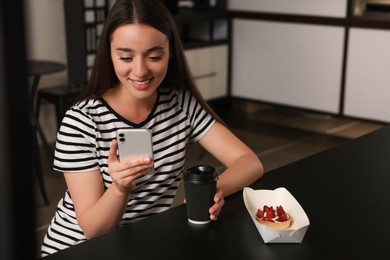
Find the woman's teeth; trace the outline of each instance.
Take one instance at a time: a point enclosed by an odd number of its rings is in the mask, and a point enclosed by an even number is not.
[[[148,80],[141,82],[136,81],[132,80],[133,82],[134,83],[138,85],[142,85],[147,83],[151,80]]]

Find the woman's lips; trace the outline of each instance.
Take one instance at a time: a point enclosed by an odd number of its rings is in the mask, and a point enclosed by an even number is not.
[[[146,80],[141,82],[141,81],[130,80],[133,82],[138,85],[142,85],[147,83],[151,80]]]
[[[151,79],[146,80],[142,81],[138,81],[131,79],[130,80],[133,84],[134,87],[139,90],[143,90],[147,89],[150,85]]]

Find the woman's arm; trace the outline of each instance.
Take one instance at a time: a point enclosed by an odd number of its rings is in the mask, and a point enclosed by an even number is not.
[[[238,191],[251,184],[263,176],[264,171],[263,166],[256,154],[246,145],[233,134],[233,133],[220,123],[216,122],[200,141],[200,143],[203,147],[226,167],[226,169],[223,173],[219,175],[219,179],[217,184],[217,188],[221,189],[224,197],[228,196]]]
[[[84,172],[74,172],[64,173],[65,178],[68,189],[74,204],[77,220],[86,237],[90,239],[115,229],[122,217],[127,204],[130,192],[134,187],[134,180],[143,174],[147,173],[152,164],[149,158],[143,158],[119,162],[116,155],[117,147],[115,139],[111,145],[108,161],[109,168],[108,171],[114,181],[106,191],[104,187],[103,179],[99,170]]]

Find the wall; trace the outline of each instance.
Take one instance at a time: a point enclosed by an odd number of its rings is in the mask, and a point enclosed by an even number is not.
[[[348,117],[384,122],[390,122],[390,105],[388,98],[390,94],[389,79],[390,52],[388,47],[390,39],[390,21],[386,13],[368,12],[360,16],[347,15],[347,0],[249,0],[245,1],[229,0],[229,8],[233,14],[232,53],[231,92],[233,97],[241,97],[266,102],[330,113]],[[247,50],[255,50],[253,55]],[[240,84],[245,80],[246,85]],[[296,66],[297,61],[301,62]]]
[[[66,64],[66,49],[65,34],[64,15],[63,0],[29,0],[24,1],[25,9],[25,23],[26,37],[27,59],[38,59],[58,61]],[[51,142],[55,142],[55,135],[57,130],[55,121],[54,106],[50,105],[44,105],[41,110],[40,121],[48,140]],[[63,84],[67,82],[67,72],[66,71],[48,75],[42,76],[40,82],[39,88],[55,85]]]
[[[27,49],[27,58],[34,59],[39,59],[52,60],[66,63],[66,51],[65,34],[64,15],[63,0],[29,0],[25,2],[26,31]],[[67,72],[62,72],[42,77],[40,87],[61,83],[65,83],[67,80]]]

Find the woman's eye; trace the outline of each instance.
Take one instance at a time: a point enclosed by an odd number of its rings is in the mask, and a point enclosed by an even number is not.
[[[148,58],[152,61],[157,61],[161,60],[162,56],[160,55],[158,56],[149,56]]]
[[[130,57],[120,57],[119,59],[122,61],[128,61],[126,62],[132,61],[132,58]]]

